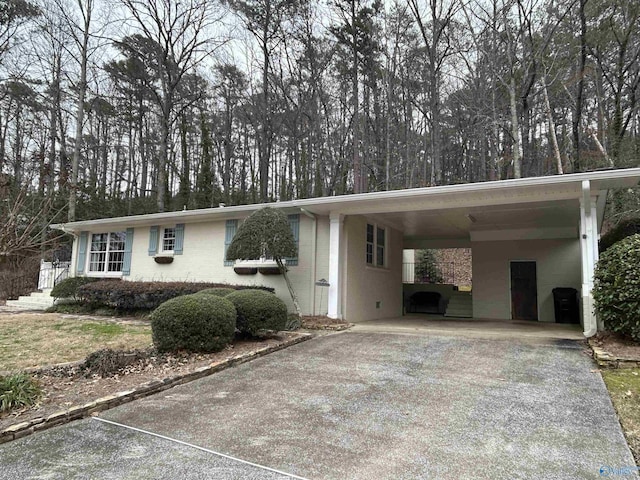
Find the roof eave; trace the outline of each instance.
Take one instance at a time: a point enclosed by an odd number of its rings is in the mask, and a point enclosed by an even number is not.
[[[358,213],[376,209],[382,203],[386,203],[386,211],[393,211],[395,203],[399,209],[406,208],[407,202],[417,201],[415,208],[424,208],[427,204],[435,208],[438,204],[456,205],[461,207],[474,205],[473,198],[475,194],[475,204],[489,198],[496,202],[509,201],[515,198],[529,196],[550,200],[558,198],[579,198],[581,181],[591,180],[593,191],[635,186],[640,179],[640,168],[632,168],[540,177],[429,187],[314,198],[278,202],[138,215],[55,224],[50,227],[72,233],[90,229],[95,226],[109,227],[130,226],[146,226],[167,223],[199,222],[241,217],[266,206],[294,210],[304,209],[314,214],[345,213]]]

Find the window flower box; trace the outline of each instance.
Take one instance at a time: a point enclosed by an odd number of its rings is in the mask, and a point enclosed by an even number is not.
[[[243,274],[254,274],[258,272],[264,275],[277,275],[281,274],[280,270],[275,260],[271,259],[262,258],[255,260],[236,260],[234,264],[234,271],[240,274],[238,270],[248,271],[252,272]]]
[[[174,258],[173,256],[165,255],[156,255],[158,256],[154,256],[154,261],[158,264],[170,264],[173,262]]]

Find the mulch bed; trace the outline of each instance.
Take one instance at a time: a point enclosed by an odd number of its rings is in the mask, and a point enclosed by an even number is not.
[[[600,348],[615,357],[632,358],[640,360],[640,343],[637,342],[630,338],[614,332],[599,332],[590,340],[591,344]]]
[[[147,382],[189,373],[199,368],[236,357],[256,350],[281,344],[300,335],[292,332],[282,332],[275,336],[263,339],[237,340],[222,351],[210,354],[158,354],[152,349],[135,351],[126,356],[125,365],[117,369],[109,376],[104,377],[99,374],[100,368],[94,368],[93,372],[83,369],[81,363],[59,366],[48,367],[34,373],[44,392],[43,396],[36,405],[0,415],[0,431],[19,422],[26,422],[41,417],[46,417],[75,405],[83,405],[103,397],[122,391],[129,390]]]

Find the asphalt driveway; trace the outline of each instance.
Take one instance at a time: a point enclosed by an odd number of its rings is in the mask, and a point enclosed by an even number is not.
[[[90,419],[47,431],[0,446],[1,478],[287,478],[286,473],[310,479],[414,479],[600,478],[601,467],[623,468],[634,465],[604,385],[591,360],[578,342],[562,340],[528,340],[346,332],[309,341],[214,375],[102,413],[100,417],[113,423]],[[215,451],[253,463],[249,464],[216,455]]]

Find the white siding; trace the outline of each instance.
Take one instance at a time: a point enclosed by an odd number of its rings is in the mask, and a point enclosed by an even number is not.
[[[131,272],[128,277],[122,277],[126,281],[174,281],[207,282],[252,285],[261,285],[276,288],[276,294],[286,302],[289,310],[293,312],[293,305],[285,281],[281,275],[237,275],[232,268],[223,265],[225,228],[225,219],[216,222],[190,223],[185,224],[183,255],[174,255],[172,264],[161,265],[155,262],[153,256],[148,255],[150,227],[135,227],[132,250]],[[300,213],[300,232],[298,265],[289,267],[289,276],[297,294],[303,314],[313,314],[314,299],[313,294],[317,296],[316,312],[326,313],[327,292],[323,292],[323,305],[319,305],[321,287],[315,288],[315,280],[328,276],[328,218],[318,216],[317,243],[318,260],[316,274],[317,278],[313,278],[313,220]]]
[[[402,233],[387,226],[387,243],[386,248],[387,268],[379,268],[366,265],[366,224],[372,222],[361,216],[348,216],[345,220],[344,228],[346,245],[346,252],[345,259],[346,265],[343,295],[344,301],[344,316],[347,321],[352,322],[375,319],[392,318],[402,316],[402,264],[403,238]],[[379,308],[375,305],[379,302]]]
[[[581,285],[580,247],[578,239],[561,240],[535,240],[472,242],[473,280],[473,318],[511,319],[510,270],[510,261],[522,260],[537,261],[538,317],[540,321],[555,322],[554,307],[552,289],[556,287],[570,287],[580,291]]]

